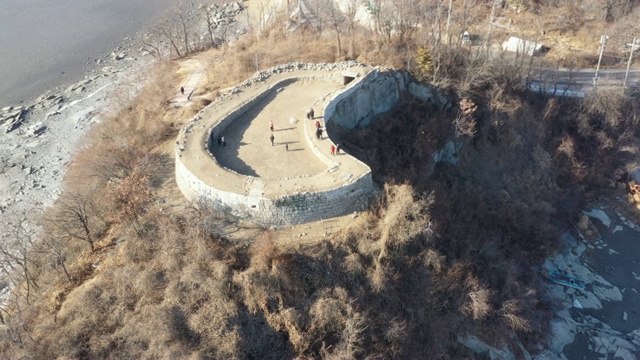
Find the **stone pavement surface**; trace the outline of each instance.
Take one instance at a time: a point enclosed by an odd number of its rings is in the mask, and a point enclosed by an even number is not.
[[[344,68],[332,72],[319,70],[300,70],[275,74],[266,79],[227,96],[200,114],[201,119],[193,123],[179,140],[181,162],[195,175],[204,182],[220,190],[246,195],[259,191],[263,197],[273,198],[294,193],[328,190],[339,187],[358,178],[369,171],[369,167],[351,156],[344,155],[334,156],[329,152],[332,144],[325,134],[322,140],[315,139],[315,121],[319,119],[324,127],[322,116],[324,108],[331,98],[344,88],[338,80]],[[231,112],[260,94],[279,81],[294,77],[299,79],[281,87],[278,92],[269,95],[229,125],[224,134],[214,134],[225,136],[226,146],[212,145],[215,162],[206,150],[207,132]],[[272,118],[276,128],[274,134],[276,145],[272,146],[269,139],[269,122]],[[316,120],[306,120],[306,112],[312,107],[315,111]],[[371,68],[355,67],[349,70],[365,75]],[[310,79],[328,78],[332,73],[336,82]],[[282,143],[288,143],[290,151],[286,152]],[[292,124],[290,118],[298,120]]]
[[[307,120],[303,113],[317,100],[318,94],[325,94],[340,88],[336,82],[299,81],[285,87],[279,92],[266,97],[228,127],[225,132],[226,147],[214,147],[214,154],[221,165],[244,175],[255,176],[265,179],[273,179],[296,176],[312,176],[325,170],[327,165],[311,152],[305,138],[305,123],[324,120],[318,115],[315,120]],[[270,131],[269,126],[270,121],[274,123],[274,132]],[[274,138],[274,145],[269,141],[272,134]],[[330,147],[329,142],[325,135],[326,147]]]

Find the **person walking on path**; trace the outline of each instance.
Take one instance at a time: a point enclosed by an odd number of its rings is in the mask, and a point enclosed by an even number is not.
[[[184,88],[184,87],[182,87],[181,86],[180,91],[183,96],[185,91]]]
[[[340,144],[338,144],[340,143],[336,144],[336,148],[335,151],[336,155],[339,155],[340,153]]]
[[[332,144],[331,147],[331,155],[335,155],[335,151],[336,149],[335,145]]]
[[[319,129],[321,126],[320,122],[318,121],[316,121],[315,125],[316,129]]]
[[[273,134],[271,134],[270,136],[270,140],[273,147],[274,145],[274,140],[275,138]]]
[[[310,118],[310,119],[314,119],[315,118],[314,115],[314,111],[312,107],[309,112]]]
[[[269,124],[270,131],[273,132],[274,130],[274,125],[273,121],[270,121]]]
[[[285,148],[288,153],[289,150],[288,143],[285,143]]]
[[[317,128],[316,131],[316,138],[319,140],[323,139],[322,138],[322,130],[321,128]]]

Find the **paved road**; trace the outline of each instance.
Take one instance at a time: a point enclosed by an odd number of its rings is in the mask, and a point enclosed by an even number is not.
[[[593,90],[593,82],[595,74],[595,69],[556,69],[545,68],[541,70],[534,69],[529,79],[531,88],[544,91],[553,91],[554,88],[557,91],[569,91],[579,93],[583,93]],[[621,87],[624,81],[626,69],[601,69],[598,73],[598,87]],[[640,70],[630,70],[626,83],[627,87],[640,87]]]

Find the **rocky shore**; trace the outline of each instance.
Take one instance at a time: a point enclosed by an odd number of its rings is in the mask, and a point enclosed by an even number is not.
[[[88,71],[83,78],[63,87],[52,90],[32,101],[13,106],[6,106],[0,109],[0,223],[5,224],[0,229],[0,244],[5,244],[15,236],[15,230],[19,223],[30,237],[37,235],[37,226],[34,220],[40,212],[53,203],[60,193],[60,188],[67,166],[81,146],[83,138],[95,123],[99,123],[106,112],[113,110],[114,95],[118,94],[118,102],[122,101],[122,94],[132,96],[136,88],[130,84],[145,82],[145,69],[157,62],[157,57],[141,44],[138,38],[125,38],[120,46],[96,59],[96,67]],[[187,12],[193,21],[202,21],[197,26],[201,35],[197,42],[209,34],[198,13],[206,6],[213,18],[215,34],[223,34],[229,40],[244,32],[245,23],[236,24],[236,19],[243,10],[241,3],[234,2],[222,5],[191,5]],[[234,23],[233,34],[224,28]]]

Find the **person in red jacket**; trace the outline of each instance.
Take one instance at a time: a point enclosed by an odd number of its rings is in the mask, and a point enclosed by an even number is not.
[[[331,155],[335,155],[335,151],[336,149],[335,145],[332,144],[331,147]]]

